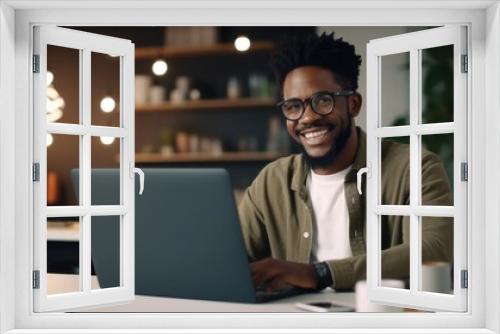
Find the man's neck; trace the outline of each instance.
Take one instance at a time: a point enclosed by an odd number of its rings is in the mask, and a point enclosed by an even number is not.
[[[337,156],[336,158],[330,165],[318,167],[313,167],[313,171],[317,174],[322,175],[328,175],[336,173],[345,169],[349,166],[352,165],[356,156],[358,148],[358,142],[359,140],[357,130],[354,125],[351,134],[344,147]]]

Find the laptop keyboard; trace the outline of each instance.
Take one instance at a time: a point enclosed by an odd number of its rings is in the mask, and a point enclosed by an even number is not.
[[[268,301],[292,296],[307,292],[309,292],[304,289],[300,289],[292,286],[288,286],[278,290],[267,291],[265,286],[259,286],[255,289],[257,301]]]

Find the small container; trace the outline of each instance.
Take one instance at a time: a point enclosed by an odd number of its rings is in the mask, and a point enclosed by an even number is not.
[[[180,76],[176,78],[176,88],[180,89],[181,91],[188,92],[190,88],[190,82],[189,77],[185,76]]]
[[[199,90],[197,89],[191,89],[189,93],[189,96],[190,100],[199,100],[201,96],[201,94]]]
[[[135,103],[139,105],[143,105],[148,103],[149,97],[149,90],[151,85],[152,79],[149,75],[136,75],[135,78]]]
[[[191,134],[189,137],[189,152],[194,153],[199,152],[200,148],[200,142],[199,137],[195,134]]]
[[[230,99],[235,99],[239,97],[240,97],[241,93],[240,88],[240,84],[237,78],[236,77],[232,77],[228,80],[227,87],[227,97]]]
[[[190,148],[189,143],[189,134],[185,132],[178,132],[175,137],[176,150],[180,153],[188,153]]]
[[[162,86],[152,86],[149,91],[149,100],[150,104],[157,105],[163,103],[165,99],[165,88]]]

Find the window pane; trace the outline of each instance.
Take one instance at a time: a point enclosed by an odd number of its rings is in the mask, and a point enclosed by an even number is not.
[[[380,203],[383,205],[409,205],[410,189],[410,183],[409,162],[410,157],[409,136],[399,137],[384,138],[382,141],[381,159],[380,157],[381,164],[380,173],[381,171]]]
[[[119,177],[108,179],[102,175],[112,172],[109,169],[114,169],[118,176],[120,165],[119,161],[120,153],[120,138],[106,137],[92,137],[91,144],[92,149],[91,153],[92,179],[92,194],[91,205],[120,205],[121,201],[120,194],[121,186],[119,181]],[[97,180],[102,180],[103,177],[105,178],[105,183]],[[108,169],[106,172],[102,169]]]
[[[382,270],[381,275],[380,286],[404,289],[409,289],[410,255],[410,216],[404,216],[382,215],[380,218],[381,233],[380,246],[382,252],[381,261],[381,266]],[[384,263],[388,259],[384,257],[384,251],[399,244],[403,244],[407,246],[400,251],[398,258],[391,263]],[[393,235],[398,235],[402,236],[399,240],[395,239]]]
[[[452,217],[421,217],[422,225],[422,277],[421,290],[423,291],[449,294],[453,294],[453,274],[452,267],[453,245],[453,234],[454,226]]]
[[[409,125],[410,120],[409,105],[409,91],[410,87],[409,74],[409,70],[410,56],[408,51],[404,53],[384,56],[381,57],[381,69],[380,73],[381,81],[380,88],[381,113],[380,126],[384,127],[391,126]]]
[[[91,256],[93,269],[98,281],[98,286],[94,285],[91,289],[99,289],[116,287],[120,287],[120,255],[121,251],[120,232],[121,216],[93,216],[91,219]]]
[[[80,136],[72,135],[47,134],[47,206],[60,205],[79,205],[78,195],[75,190],[78,189],[78,177],[80,144]]]
[[[79,280],[80,228],[80,221],[79,217],[63,217],[61,218],[47,218],[47,288],[48,294],[56,294],[81,291]]]
[[[80,123],[80,112],[79,108],[80,102],[80,86],[79,82],[80,64],[80,50],[50,45],[47,46],[47,122],[55,122],[76,124]]]
[[[453,183],[454,177],[454,134],[439,134],[437,135],[429,135],[421,136],[422,148],[422,205],[443,205],[450,206],[454,205]],[[435,155],[430,154],[431,151]]]
[[[91,124],[94,125],[120,127],[120,61],[121,57],[93,52],[91,54],[91,106],[92,110],[91,117]]]
[[[422,123],[454,122],[454,72],[453,67],[454,63],[453,52],[453,45],[449,45],[421,50],[422,62]]]

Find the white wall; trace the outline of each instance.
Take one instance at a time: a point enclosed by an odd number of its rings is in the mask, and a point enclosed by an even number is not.
[[[356,124],[366,130],[366,45],[370,40],[380,38],[406,33],[409,29],[406,27],[318,27],[318,33],[320,34],[324,32],[328,33],[335,32],[335,38],[341,37],[347,42],[355,46],[356,54],[360,55],[362,59],[359,78],[359,87],[358,91],[363,97],[363,104],[361,112],[356,120]],[[385,108],[383,112],[384,124],[391,123],[398,116],[405,112],[404,107],[409,106],[409,71],[404,70],[406,59],[402,56],[391,56],[391,66],[385,67],[383,73],[384,77],[383,84],[382,101],[387,102],[391,108]],[[385,107],[389,106],[384,103]]]
[[[14,87],[12,79],[14,75],[14,11],[4,3],[0,3],[0,159],[1,163],[0,174],[0,290],[0,300],[14,300],[14,228],[15,224],[14,205],[15,172],[14,165],[15,157],[14,134]],[[0,334],[14,327],[14,306],[0,303]]]

